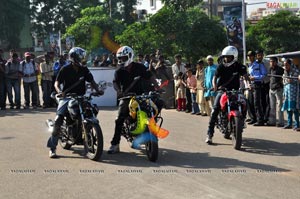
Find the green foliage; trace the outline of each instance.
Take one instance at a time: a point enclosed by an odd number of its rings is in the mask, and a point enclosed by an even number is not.
[[[299,37],[300,39],[300,19],[288,11],[281,11],[276,14],[268,16],[259,21],[255,26],[250,27],[248,32],[247,39],[247,49],[255,49],[259,48],[264,49],[267,54],[271,54],[275,53],[296,51],[299,50],[300,42]]]
[[[81,12],[81,17],[77,19],[74,24],[67,28],[66,34],[63,36],[65,37],[69,35],[73,35],[75,37],[76,45],[81,46],[89,50],[99,47],[101,47],[101,37],[104,32],[109,30],[112,35],[119,33],[123,30],[123,26],[120,21],[114,20],[107,15],[102,6],[98,6],[96,7],[85,8]]]
[[[122,45],[127,45],[132,47],[137,52],[144,54],[155,51],[153,50],[161,47],[158,41],[160,41],[163,36],[163,35],[156,34],[151,28],[148,23],[143,23],[137,22],[133,24],[132,24],[127,27],[125,31],[123,31],[121,35],[117,35],[116,37],[116,41],[117,41]]]
[[[29,16],[29,8],[28,3],[20,0],[11,0],[9,1],[5,1],[1,2],[0,11],[1,15],[0,16],[0,22],[1,26],[0,31],[0,39],[5,46],[9,49],[10,48],[18,48],[20,43],[20,38],[19,40],[20,33],[24,25],[25,20],[26,16]]]
[[[33,22],[33,30],[41,36],[48,36],[50,32],[57,32],[59,29],[63,34],[66,28],[75,22],[76,18],[80,16],[80,11],[85,8],[92,6],[95,6],[99,4],[99,0],[88,0],[90,1],[82,0],[36,0],[30,1],[31,11],[31,19]]]
[[[172,7],[174,10],[179,11],[185,11],[189,8],[199,5],[204,1],[202,0],[162,0],[163,3],[168,7]]]
[[[150,17],[149,22],[145,23],[136,23],[127,27],[125,31],[120,35],[116,37],[118,41],[124,45],[132,46],[136,52],[147,53],[152,53],[157,48],[162,49],[164,55],[173,57],[175,53],[180,53],[190,60],[194,62],[200,58],[205,57],[209,54],[215,54],[226,46],[227,41],[224,29],[220,24],[218,20],[213,19],[212,21],[209,17],[198,8],[191,8],[184,12],[177,12],[172,8],[165,6],[154,15]]]

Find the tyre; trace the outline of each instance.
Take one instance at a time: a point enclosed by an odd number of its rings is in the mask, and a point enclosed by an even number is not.
[[[101,128],[99,124],[95,124],[89,123],[85,125],[84,140],[84,147],[87,154],[86,154],[89,159],[94,160],[99,160],[103,152],[103,136]]]
[[[156,162],[158,158],[158,144],[157,140],[150,140],[152,141],[148,141],[145,145],[146,149],[146,153],[148,158],[151,162]]]
[[[232,138],[232,142],[234,149],[239,150],[241,149],[242,139],[242,119],[240,117],[234,116],[236,117],[232,117],[230,123],[231,121]]]

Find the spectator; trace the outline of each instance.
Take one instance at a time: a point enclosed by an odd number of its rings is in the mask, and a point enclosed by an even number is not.
[[[100,62],[99,66],[102,67],[108,67],[111,63],[111,62],[108,58],[108,54],[106,53],[105,52],[102,56],[102,62]]]
[[[284,92],[284,100],[282,108],[282,111],[287,111],[288,120],[286,125],[282,128],[285,129],[292,129],[293,127],[293,121],[292,116],[294,115],[295,120],[294,129],[294,130],[298,130],[296,129],[299,128],[299,114],[297,105],[299,96],[297,79],[287,78],[283,78]],[[293,65],[291,60],[289,59],[288,59],[284,61],[285,70],[284,73],[284,77],[298,77],[299,73],[299,70]]]
[[[156,60],[155,54],[150,54],[150,58],[148,70],[153,71],[155,68],[157,64],[158,60],[157,58]]]
[[[6,82],[8,97],[8,98],[10,105],[10,109],[13,109],[15,105],[16,107],[16,109],[20,109],[21,103],[21,98],[20,96],[21,92],[20,87],[21,79],[20,66],[20,62],[18,61],[18,57],[17,53],[13,53],[12,56],[12,58],[7,62],[5,66]],[[12,88],[14,91],[14,99],[13,101],[13,97]]]
[[[47,108],[50,107],[51,102],[51,98],[49,97],[51,96],[53,81],[52,83],[53,74],[54,74],[52,66],[54,65],[52,64],[54,63],[50,62],[50,58],[48,54],[45,54],[45,61],[40,64],[40,70],[42,78],[41,81],[43,96],[43,108]]]
[[[186,85],[183,79],[183,73],[181,72],[179,72],[177,77],[176,86],[175,84],[176,89],[176,93],[177,107],[177,111],[185,111],[186,107]]]
[[[270,77],[268,77],[267,75],[263,77],[262,84],[261,99],[263,115],[263,122],[266,123],[268,122],[270,109],[270,99],[269,95],[270,85]],[[266,71],[269,71],[270,67],[269,63],[265,62],[264,59],[264,54],[262,50],[257,50],[256,53],[256,60],[257,64],[262,65],[265,67]]]
[[[186,87],[186,113],[190,113],[192,110],[192,101],[190,89],[189,87]],[[185,71],[186,71],[184,76],[184,80],[187,84],[187,79],[188,77],[186,72],[187,72],[190,68],[192,72],[191,63],[190,65],[189,63],[185,65]]]
[[[212,111],[216,93],[213,89],[213,83],[212,81],[214,76],[217,69],[217,67],[213,62],[213,57],[210,55],[209,54],[206,58],[208,66],[205,68],[205,73],[204,90],[205,88],[204,96],[206,100],[208,103],[207,111],[207,115],[210,116]]]
[[[150,57],[149,53],[148,55],[147,53],[144,57],[144,64],[147,69],[149,69]]]
[[[191,68],[189,69],[188,69],[186,73],[187,75],[187,86],[190,90],[191,98],[192,109],[191,114],[201,115],[200,114],[200,112],[199,107],[196,100],[197,90],[197,81],[196,77],[192,74],[193,72]]]
[[[265,113],[263,110],[263,102],[262,102],[265,98],[264,87],[263,89],[264,84],[263,80],[266,75],[267,75],[267,71],[263,63],[262,62],[262,53],[258,50],[255,56],[259,59],[253,63],[253,64],[249,66],[249,78],[251,82],[251,88],[254,88],[254,103],[256,114],[257,119],[256,123],[252,124],[255,126],[263,126],[265,121]]]
[[[6,90],[5,73],[5,68],[6,60],[2,57],[3,55],[3,51],[4,50],[0,49],[0,108],[1,110],[5,110],[6,108]]]
[[[255,110],[254,95],[254,91],[252,87],[251,89],[250,82],[246,82],[245,84],[246,86],[249,90],[246,91],[246,96],[245,94],[247,101],[247,111],[249,119],[248,124],[251,125],[257,122],[257,119]],[[255,61],[255,52],[253,51],[249,51],[247,54],[247,55],[249,62],[247,65],[248,67],[248,74],[250,69],[250,66],[251,68]]]
[[[145,61],[144,60],[144,56],[142,54],[138,54],[137,59],[137,63],[140,63],[144,65]]]
[[[197,96],[196,100],[198,104],[199,108],[200,106],[200,111],[202,116],[207,116],[207,112],[208,104],[204,97],[204,81],[205,77],[204,68],[204,64],[203,60],[199,60],[197,63],[196,69],[197,87]]]
[[[38,87],[37,80],[38,69],[34,62],[31,58],[31,54],[29,52],[25,52],[24,57],[25,55],[25,61],[24,59],[21,63],[21,70],[23,77],[24,96],[25,100],[24,109],[28,109],[30,104],[30,92],[31,94],[31,100],[32,106],[35,110],[37,107],[37,91]]]
[[[282,111],[281,111],[283,100],[283,81],[281,77],[271,77],[270,80],[270,90],[269,94],[270,98],[270,109],[269,120],[267,124],[268,126],[272,126],[283,127],[284,125],[284,116]],[[270,57],[270,67],[269,74],[272,75],[276,75],[281,76],[285,73],[283,68],[278,66],[278,60],[276,57],[272,57],[271,59]],[[276,123],[276,115],[278,118],[278,123]]]

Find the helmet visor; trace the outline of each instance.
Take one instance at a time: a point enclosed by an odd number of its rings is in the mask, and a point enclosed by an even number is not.
[[[128,61],[128,56],[121,56],[119,57],[118,58],[119,62],[123,63],[127,61]]]

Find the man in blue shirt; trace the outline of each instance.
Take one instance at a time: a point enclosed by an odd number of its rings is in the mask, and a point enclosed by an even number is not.
[[[257,122],[252,125],[254,126],[263,126],[264,124],[264,115],[262,107],[263,84],[264,77],[267,75],[267,71],[264,65],[256,61],[249,65],[249,78],[251,82],[251,88],[255,89],[254,90],[254,102],[255,110],[257,118]]]

